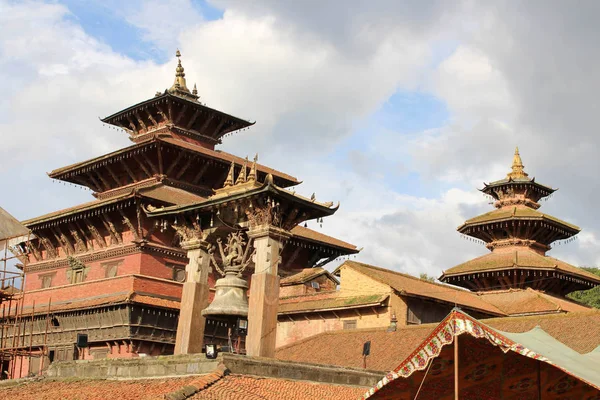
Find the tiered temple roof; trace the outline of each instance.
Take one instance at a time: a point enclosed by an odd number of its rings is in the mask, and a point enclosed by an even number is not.
[[[495,199],[495,210],[470,219],[458,228],[459,232],[485,242],[491,253],[446,270],[440,279],[445,282],[477,290],[487,290],[528,287],[564,295],[572,291],[587,289],[600,284],[600,278],[593,274],[546,255],[552,243],[558,240],[570,239],[580,231],[579,227],[537,210],[540,206],[539,201],[553,193],[555,189],[539,184],[525,172],[519,152],[517,147],[514,155],[512,168],[505,179],[486,184],[481,191]]]

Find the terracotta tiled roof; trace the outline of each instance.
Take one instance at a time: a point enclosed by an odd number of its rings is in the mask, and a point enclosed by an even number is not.
[[[281,279],[280,284],[282,286],[286,286],[306,283],[322,275],[328,275],[329,278],[336,282],[338,282],[336,278],[331,275],[326,269],[320,268],[306,268],[295,274]]]
[[[402,295],[414,296],[428,298],[462,306],[466,308],[481,311],[494,315],[504,315],[504,313],[496,307],[486,302],[471,292],[455,288],[451,286],[429,282],[409,275],[353,261],[347,261],[338,268],[347,266],[356,270],[382,283],[390,286]]]
[[[195,203],[205,200],[205,198],[190,192],[177,188],[161,184],[153,187],[140,189],[139,193],[145,197],[161,201],[172,204],[179,205]]]
[[[134,197],[136,192],[142,196],[148,198],[176,205],[183,205],[201,201],[205,198],[183,190],[165,185],[160,182],[155,185],[150,187],[137,189],[133,188],[129,191],[123,194],[113,197],[101,200],[96,200],[65,209],[60,210],[31,219],[22,222],[26,225],[32,225],[69,215],[95,209],[107,205],[116,203]]]
[[[539,220],[545,220],[548,222],[553,222],[571,229],[578,232],[581,229],[575,225],[569,223],[547,214],[545,214],[526,206],[512,206],[491,211],[468,220],[460,227],[457,229],[461,230],[462,227],[490,222],[496,222],[514,219]]]
[[[367,368],[375,370],[388,371],[397,367],[399,363],[411,354],[417,346],[422,343],[438,324],[425,324],[421,325],[399,327],[396,332],[387,332],[387,328],[369,329],[345,330],[322,333],[277,349],[276,357],[283,360],[362,368],[362,347],[364,342],[371,341],[371,354],[367,360]],[[600,345],[600,310],[593,311],[518,317],[493,318],[484,320],[485,324],[502,331],[511,332],[525,332],[537,326],[564,344],[581,353],[585,353],[593,350]]]
[[[515,289],[484,292],[476,293],[484,300],[492,304],[507,314],[512,315],[522,315],[540,313],[565,312],[577,312],[588,311],[592,308],[571,301],[529,288],[527,289]]]
[[[535,178],[526,177],[522,178],[511,178],[510,181],[508,177],[500,180],[494,181],[487,184],[484,183],[485,187],[482,191],[494,187],[504,185],[511,183],[524,184],[530,184],[537,187],[542,188],[551,193],[557,190],[548,186],[535,182]]]
[[[509,332],[525,332],[530,330],[537,326],[541,327],[545,332],[569,347],[578,352],[583,354],[591,351],[600,345],[600,310],[593,310],[584,312],[576,312],[564,314],[555,314],[539,316],[515,317],[487,319],[482,322],[498,330]]]
[[[353,308],[369,306],[378,306],[385,302],[390,294],[378,294],[355,296],[349,296],[339,292],[322,292],[324,293],[309,294],[305,295],[285,297],[280,299],[278,311],[279,314],[289,314],[316,310],[327,310],[343,308]]]
[[[444,276],[459,275],[467,273],[473,273],[506,269],[520,268],[525,269],[538,269],[556,271],[576,275],[580,277],[600,284],[600,277],[586,271],[554,258],[542,255],[526,247],[522,247],[509,251],[495,251],[469,261],[449,269],[444,272]]]
[[[438,324],[427,324],[425,325],[405,326],[400,328],[395,332],[387,332],[387,328],[342,330],[325,332],[277,349],[275,357],[282,360],[348,367],[363,368],[362,348],[365,341],[371,341],[371,353],[367,360],[367,368],[371,370],[388,371],[393,369],[415,349]]]
[[[75,206],[56,211],[23,221],[21,222],[25,225],[31,225],[47,221],[63,216],[94,209],[106,205],[116,203],[122,200],[132,197],[131,193],[103,200],[95,200],[77,205]]]
[[[350,250],[350,253],[358,253],[359,251],[356,246],[343,241],[338,239],[304,227],[297,224],[291,231],[294,236],[300,239],[304,239],[315,242],[334,246],[345,249]]]
[[[231,163],[232,161],[240,165],[246,162],[246,159],[218,150],[213,150],[177,139],[167,138],[162,138],[161,141],[202,154]],[[257,163],[257,171],[272,175],[288,181],[288,184],[297,184],[301,183],[295,177],[265,166]]]
[[[153,400],[164,399],[165,395],[187,385],[194,383],[200,377],[187,377],[183,378],[169,378],[138,380],[92,380],[88,379],[74,380],[52,380],[28,381],[12,386],[0,386],[0,398],[20,400],[47,400],[66,399],[89,400],[104,400],[108,399],[121,400]]]
[[[244,163],[245,159],[222,151],[209,149],[177,139],[167,138],[150,139],[115,151],[95,158],[73,164],[53,170],[48,175],[59,180],[63,174],[73,171],[86,166],[91,166],[99,162],[103,162],[119,155],[142,148],[160,141],[196,152],[226,163],[230,163],[233,161],[240,165]],[[285,186],[295,185],[300,183],[295,177],[265,166],[257,163],[257,170],[266,174],[271,174],[275,177],[286,181]]]
[[[120,293],[112,293],[108,295],[96,296],[91,298],[59,303],[52,303],[50,309],[53,312],[57,312],[78,309],[85,309],[101,307],[111,305],[126,303],[136,303],[149,305],[159,307],[174,309],[179,309],[179,302],[177,301],[131,292],[122,292]],[[37,303],[35,307],[35,313],[46,313],[48,308],[48,304],[41,304]],[[23,307],[23,313],[31,312],[31,305],[27,305]]]
[[[2,208],[0,206],[0,240],[5,240],[22,236],[26,236],[29,234],[29,230],[24,226],[15,218]]]
[[[266,400],[318,399],[323,400],[354,399],[360,397],[365,390],[363,387],[347,386],[281,379],[271,378],[266,378],[232,374],[225,377],[195,394],[191,399],[216,400]]]

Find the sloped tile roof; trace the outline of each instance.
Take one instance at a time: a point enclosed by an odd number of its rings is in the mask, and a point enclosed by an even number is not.
[[[400,361],[404,359],[421,343],[437,324],[423,324],[425,325],[403,326],[395,332],[387,332],[387,328],[341,330],[322,333],[277,349],[276,358],[288,361],[305,362],[346,367],[363,368],[363,358],[362,354],[363,344],[367,341],[371,341],[371,352],[367,360],[367,368],[371,370],[388,371],[396,367]]]
[[[138,380],[92,380],[88,379],[74,380],[53,380],[27,381],[11,386],[0,385],[0,398],[20,400],[49,400],[66,399],[89,400],[104,400],[108,399],[121,400],[153,400],[164,399],[164,395],[194,382],[199,377],[187,377],[185,378],[169,378]]]
[[[135,303],[148,305],[165,308],[175,309],[179,309],[179,302],[177,301],[131,292],[120,292],[118,293],[111,293],[106,295],[96,296],[85,299],[79,299],[72,301],[56,303],[51,303],[50,307],[50,311],[57,312],[79,309],[86,309],[126,303]],[[35,307],[35,314],[45,314],[48,310],[48,304],[41,304],[37,303]],[[31,312],[32,306],[28,305],[23,307],[24,313]],[[27,295],[24,296],[27,300]]]
[[[565,312],[578,312],[591,310],[591,308],[575,302],[529,288],[525,289],[516,289],[480,292],[476,293],[484,300],[492,304],[504,312],[509,315],[522,315],[540,313]]]
[[[347,261],[338,268],[346,266],[354,269],[382,283],[390,286],[401,294],[437,300],[453,304],[457,304],[463,307],[488,313],[494,315],[504,315],[504,313],[496,307],[486,302],[471,292],[446,285],[430,282],[405,274],[353,261]]]
[[[358,253],[359,251],[356,246],[338,239],[299,225],[297,225],[290,231],[295,237],[329,245],[331,245],[351,251],[351,253]]]
[[[459,275],[467,273],[473,273],[506,269],[520,268],[525,269],[532,269],[555,270],[559,272],[576,275],[580,277],[591,281],[600,284],[600,277],[562,261],[548,256],[542,255],[526,247],[522,247],[508,251],[496,251],[471,260],[444,271],[444,276]]]
[[[18,237],[21,236],[26,236],[29,234],[29,230],[24,226],[15,218],[5,210],[0,207],[0,241]]]
[[[297,273],[281,279],[280,284],[281,286],[285,286],[301,284],[308,282],[322,275],[327,275],[329,278],[337,283],[339,283],[336,278],[331,275],[328,271],[322,268],[318,267],[319,268],[306,268]]]
[[[400,362],[410,355],[419,344],[424,341],[438,324],[425,324],[399,327],[396,332],[389,332],[384,328],[348,330],[325,332],[277,349],[276,357],[282,360],[362,368],[362,347],[365,341],[371,341],[371,354],[367,360],[367,367],[374,370],[389,371],[397,367]],[[519,333],[528,331],[537,326],[567,346],[582,354],[593,350],[600,345],[600,309],[592,311],[517,317],[511,317],[484,319],[485,324],[502,331]]]
[[[283,379],[267,378],[232,374],[227,376],[195,394],[191,399],[200,400],[290,400],[318,399],[323,400],[356,399],[366,390],[362,387],[317,383],[306,381],[296,381]]]
[[[160,399],[173,400],[177,399],[240,400],[320,399],[325,400],[350,399],[358,398],[368,388],[360,386],[351,386],[263,377],[235,374],[227,375],[225,367],[221,364],[213,373],[182,378],[164,377],[166,378],[138,380],[101,380],[83,379],[27,381],[10,386],[0,384],[0,398],[30,400],[47,400],[62,399],[95,400],[115,399],[122,400],[156,400]]]
[[[339,292],[323,292],[321,293],[286,297],[279,300],[278,314],[287,314],[310,311],[327,310],[342,308],[354,308],[363,306],[376,306],[385,302],[390,294],[377,294],[354,296],[349,296]]]
[[[95,200],[64,209],[52,212],[47,214],[23,221],[24,225],[32,225],[73,214],[92,210],[110,204],[117,203],[123,200],[133,198],[137,192],[144,197],[176,205],[183,205],[203,201],[205,198],[186,191],[159,183],[150,187],[142,188],[138,188],[132,187],[131,190],[123,194],[105,199]]]
[[[467,220],[459,229],[459,230],[464,226],[468,226],[490,222],[494,222],[515,219],[538,220],[546,220],[549,222],[553,222],[571,229],[575,231],[580,231],[580,227],[561,220],[555,217],[538,211],[526,206],[512,206],[494,210]]]

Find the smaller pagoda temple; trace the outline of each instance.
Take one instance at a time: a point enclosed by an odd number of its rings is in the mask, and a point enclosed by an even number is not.
[[[524,167],[517,147],[515,151],[511,170],[504,179],[485,184],[481,191],[495,200],[495,210],[468,220],[457,229],[461,233],[485,242],[491,253],[446,270],[440,278],[441,281],[477,291],[488,291],[497,289],[530,288],[547,292],[562,296],[577,290],[586,290],[600,284],[600,278],[586,271],[546,255],[553,242],[572,238],[581,231],[579,227],[539,211],[540,200],[551,195],[556,189],[538,183],[524,171]]]

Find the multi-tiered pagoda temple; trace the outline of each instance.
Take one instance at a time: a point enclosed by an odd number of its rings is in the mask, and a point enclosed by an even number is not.
[[[20,256],[25,274],[24,303],[19,304],[21,315],[29,315],[28,319],[14,320],[15,306],[3,312],[20,329],[3,333],[2,347],[31,348],[33,353],[42,351],[45,357],[23,358],[1,367],[13,377],[34,373],[53,360],[130,357],[202,351],[203,334],[213,343],[228,340],[228,322],[204,317],[199,313],[213,299],[216,273],[207,263],[210,257],[221,263],[220,254],[207,252],[232,233],[252,231],[258,270],[245,269],[244,278],[251,282],[250,297],[257,310],[264,305],[266,322],[251,322],[250,329],[270,329],[277,321],[278,279],[317,265],[323,265],[339,256],[357,253],[356,247],[301,226],[306,220],[326,217],[338,210],[333,205],[297,195],[289,188],[300,183],[296,178],[265,166],[215,149],[225,135],[250,127],[252,123],[206,106],[200,101],[196,87],[188,89],[182,62],[178,59],[174,84],[170,88],[149,99],[106,117],[101,121],[126,131],[134,144],[111,153],[51,171],[49,177],[90,188],[96,200],[24,221],[35,238],[12,248]],[[260,293],[252,288],[258,282],[275,296],[274,306],[257,297]],[[258,355],[273,353],[274,339],[272,334],[267,343],[253,342]],[[157,220],[149,216],[153,210],[173,210]],[[188,300],[182,308],[187,314],[179,318],[181,292]],[[78,334],[87,335],[87,344],[78,342]],[[270,273],[251,280],[257,271]],[[267,272],[264,263],[272,266]],[[260,232],[252,227],[266,228]]]
[[[524,167],[517,147],[515,152],[511,171],[504,179],[487,184],[480,190],[495,200],[495,210],[468,220],[458,228],[459,232],[485,242],[491,253],[446,270],[440,279],[445,282],[464,287],[476,291],[485,291],[516,288],[531,288],[563,296],[573,291],[590,289],[600,283],[600,278],[586,271],[546,255],[555,241],[568,240],[581,231],[574,225],[539,211],[540,200],[552,194],[556,189],[538,183],[524,171]]]

